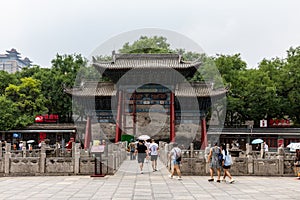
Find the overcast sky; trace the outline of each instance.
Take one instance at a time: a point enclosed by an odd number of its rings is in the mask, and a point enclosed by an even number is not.
[[[247,62],[248,67],[255,67],[264,58],[270,59],[274,57],[285,58],[288,48],[300,46],[300,1],[296,0],[190,0],[183,1],[173,0],[153,0],[149,1],[137,0],[58,0],[1,0],[0,17],[1,22],[0,35],[0,54],[4,54],[7,49],[15,48],[20,52],[22,57],[29,57],[34,63],[44,67],[49,67],[51,61],[57,53],[62,54],[80,53],[87,58],[99,46],[112,38],[126,32],[146,28],[155,28],[159,30],[169,30],[185,36],[199,45],[207,55],[240,53],[243,60]],[[117,44],[114,48],[119,48]]]

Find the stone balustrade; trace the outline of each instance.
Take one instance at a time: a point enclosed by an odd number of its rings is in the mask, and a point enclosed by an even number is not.
[[[263,159],[262,154],[266,152],[260,151],[252,151],[251,145],[247,144],[246,151],[240,151],[237,157],[232,156],[233,163],[230,170],[232,175],[255,175],[278,176],[294,176],[293,163],[294,163],[295,155],[294,153],[290,153],[284,152],[284,148],[278,148],[278,152],[268,152]],[[209,176],[209,166],[207,162],[208,153],[209,153],[210,146],[203,150],[194,150],[192,143],[189,149],[182,149],[182,154],[181,171],[183,175],[202,175]],[[169,153],[172,148],[172,144],[161,142],[159,143],[160,151],[160,158],[162,162],[166,165],[169,170],[171,169],[170,161],[168,157]],[[229,146],[227,144],[227,149]]]
[[[7,143],[4,151],[0,150],[0,176],[18,176],[41,175],[91,175],[95,173],[95,163],[97,155],[79,148],[81,144],[73,143],[72,150],[51,148],[44,143],[43,142],[40,149],[27,150],[26,148],[19,150],[11,150],[11,144]],[[106,145],[104,151],[101,155],[102,167],[102,174],[114,174],[126,158],[126,151],[124,147],[127,144],[121,143],[116,144],[110,144]],[[97,162],[101,162],[98,159]]]
[[[68,150],[64,151],[50,148],[43,143],[41,149],[28,151],[24,148],[19,151],[15,151],[11,150],[11,144],[6,144],[5,151],[0,150],[0,176],[15,176],[38,175],[92,175],[95,171],[95,162],[100,162],[95,158],[99,155],[81,149],[79,144],[73,143],[71,152]],[[233,164],[231,168],[232,175],[257,175],[280,176],[294,176],[293,166],[295,153],[286,153],[283,148],[278,148],[278,152],[269,152],[263,157],[263,151],[252,151],[251,145],[247,144],[246,151],[240,151],[237,157],[232,156]],[[182,159],[181,170],[184,175],[209,175],[209,167],[206,161],[209,153],[210,146],[203,150],[194,150],[192,143],[189,149],[182,149]],[[113,174],[117,171],[124,160],[127,159],[126,143],[119,143],[117,144],[107,144],[101,156],[102,160],[102,170],[103,174]],[[169,158],[169,153],[172,147],[169,143],[159,142],[160,152],[160,159],[162,163],[166,165],[169,170],[171,166]]]

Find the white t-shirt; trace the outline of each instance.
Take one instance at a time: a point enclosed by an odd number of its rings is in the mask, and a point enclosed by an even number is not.
[[[181,155],[181,149],[179,147],[175,147],[171,150],[170,154],[171,152],[171,159],[174,160],[177,158],[176,154],[179,155]]]
[[[223,157],[224,161],[224,165],[226,166],[230,166],[232,163],[231,157],[228,150],[226,150],[227,151],[227,155],[225,155],[225,151],[225,150],[222,150]]]
[[[265,152],[268,152],[268,145],[266,144],[264,144],[264,148]]]
[[[158,155],[158,144],[156,143],[151,143],[149,146],[149,150],[151,153],[151,155]]]

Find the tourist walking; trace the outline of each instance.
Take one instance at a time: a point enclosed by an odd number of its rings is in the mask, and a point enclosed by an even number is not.
[[[157,163],[158,153],[159,147],[157,143],[156,144],[154,138],[153,140],[152,138],[151,143],[149,146],[149,151],[151,159],[153,172],[157,171]]]
[[[132,138],[128,146],[128,149],[130,153],[130,160],[135,160],[136,159],[134,153],[135,153],[136,145],[134,141],[133,140]]]
[[[269,157],[268,154],[268,145],[265,141],[263,144],[264,151],[263,156],[263,158],[268,158]]]
[[[296,149],[296,154],[294,162],[294,168],[295,174],[300,180],[300,149]]]
[[[232,161],[231,156],[229,152],[226,147],[226,144],[222,144],[220,147],[220,149],[222,152],[223,156],[223,160],[222,165],[224,173],[222,181],[225,182],[226,182],[226,176],[229,177],[230,180],[229,183],[233,183],[235,181],[232,177],[232,176],[229,171],[232,164]]]
[[[181,149],[179,148],[177,143],[173,143],[173,147],[171,151],[170,150],[169,158],[171,161],[171,173],[168,177],[172,179],[175,173],[175,170],[178,176],[177,180],[182,180],[180,168],[181,156]]]
[[[140,168],[140,173],[143,174],[143,167],[144,161],[146,157],[147,153],[147,148],[144,144],[144,141],[143,140],[139,140],[138,145],[137,143],[137,147],[135,151],[135,155],[137,154],[138,161]]]
[[[150,153],[148,152],[150,152],[149,148],[150,144],[150,139],[148,139],[144,141],[144,143],[147,148],[146,162],[148,163],[150,158]]]
[[[219,162],[218,156],[221,152],[219,146],[218,148],[218,143],[215,143],[214,146],[210,150],[207,161],[209,163],[210,169],[210,179],[207,180],[210,182],[214,181],[214,172],[216,169],[217,173],[217,182],[220,183],[221,165],[222,163]]]

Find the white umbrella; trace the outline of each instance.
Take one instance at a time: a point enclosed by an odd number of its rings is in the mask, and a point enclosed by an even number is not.
[[[150,139],[150,136],[146,135],[142,135],[137,138],[140,140],[146,140]]]
[[[261,139],[255,139],[250,143],[253,144],[258,144],[263,143],[263,140]]]
[[[300,149],[300,143],[291,143],[288,145],[287,146],[288,149],[289,147],[291,152],[295,152],[297,150],[295,149]]]

